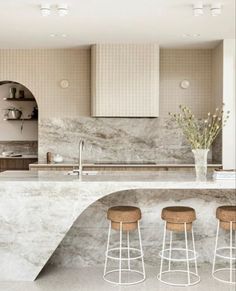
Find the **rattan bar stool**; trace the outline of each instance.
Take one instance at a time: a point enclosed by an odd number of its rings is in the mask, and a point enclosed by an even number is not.
[[[141,218],[141,211],[139,208],[130,206],[118,206],[109,208],[107,215],[108,220],[110,220],[109,225],[107,245],[105,256],[105,260],[104,273],[103,277],[105,281],[118,285],[130,285],[140,283],[144,281],[146,277],[145,272],[141,235],[140,229],[139,222]],[[119,246],[110,248],[111,240],[111,230],[119,231]],[[130,247],[130,232],[137,231],[138,233],[138,239],[139,247]],[[117,263],[118,267],[113,266],[109,268],[109,262]],[[124,237],[127,243],[123,244]],[[139,270],[138,265],[141,265]]]
[[[212,272],[213,277],[219,281],[232,284],[236,284],[236,266],[235,268],[236,260],[236,206],[219,206],[216,211],[216,217],[218,220],[215,247],[213,263]],[[219,237],[220,231],[225,235],[228,231],[229,235],[229,245],[227,246],[218,247],[219,243],[218,241]],[[216,268],[217,259],[221,260],[221,265],[223,260],[224,266],[228,260],[229,263],[229,267],[222,267]],[[232,235],[234,231],[234,236]]]
[[[177,286],[189,286],[197,284],[200,280],[200,276],[198,275],[197,262],[197,254],[195,249],[195,245],[193,229],[192,224],[195,219],[196,221],[196,214],[194,209],[189,207],[177,206],[172,207],[167,207],[163,209],[161,217],[165,221],[164,230],[162,250],[159,254],[161,258],[161,262],[160,271],[157,277],[160,281],[168,285]],[[185,247],[173,247],[173,233],[184,233]],[[192,249],[189,248],[188,235],[189,231],[191,233],[192,241]],[[166,248],[166,238],[168,232],[169,234],[169,247]],[[192,261],[194,266],[194,270],[192,272],[190,269]],[[165,271],[164,269],[164,263],[168,263]],[[182,268],[183,263],[186,269]],[[181,268],[178,266],[181,265]]]

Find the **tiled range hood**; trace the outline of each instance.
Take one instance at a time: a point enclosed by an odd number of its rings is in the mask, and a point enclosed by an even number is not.
[[[99,44],[92,47],[92,116],[97,117],[158,117],[159,113],[159,44]]]

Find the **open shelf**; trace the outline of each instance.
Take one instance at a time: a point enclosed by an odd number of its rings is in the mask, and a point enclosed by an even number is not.
[[[3,98],[4,101],[22,101],[20,102],[34,101],[36,102],[35,98],[28,98],[24,97],[26,98]]]
[[[37,118],[33,118],[21,119],[17,119],[11,118],[13,119],[9,118],[4,118],[4,121],[37,121],[38,119]]]

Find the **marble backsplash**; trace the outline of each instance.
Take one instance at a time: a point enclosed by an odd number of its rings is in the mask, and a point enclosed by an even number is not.
[[[174,205],[184,205],[194,207],[197,215],[197,219],[194,223],[194,228],[196,245],[196,249],[199,254],[198,263],[212,263],[217,221],[215,216],[216,208],[221,205],[235,203],[235,190],[229,190],[197,190],[152,190],[129,190],[111,194],[97,201],[85,210],[76,221],[53,255],[49,260],[49,264],[71,268],[72,267],[80,267],[102,265],[104,264],[104,255],[106,247],[108,227],[108,221],[106,218],[106,213],[109,207],[117,205],[131,205],[140,207],[142,214],[141,227],[142,237],[145,259],[145,264],[151,266],[158,266],[160,259],[158,255],[162,247],[163,223],[161,219],[161,211],[163,207]],[[175,245],[183,246],[184,242],[183,234],[176,234],[172,237],[175,239]],[[119,232],[113,232],[112,242],[117,245],[119,242],[118,236]],[[137,244],[137,238],[136,234],[131,232],[132,245]],[[221,240],[228,239],[227,235],[222,235]],[[220,241],[227,246],[227,241]]]
[[[83,153],[83,162],[154,162],[159,163],[163,162],[168,163],[193,163],[193,157],[191,150],[181,131],[175,123],[168,118],[99,118],[80,117],[76,118],[44,118],[39,121],[39,161],[46,162],[46,152],[58,153],[63,156],[65,161],[72,162],[78,162],[78,148],[80,138],[85,140],[85,147]],[[218,162],[221,160],[221,156],[220,147],[215,146],[214,156]],[[212,163],[212,152],[210,152],[208,159]]]
[[[15,153],[25,155],[37,155],[38,153],[38,141],[0,141],[0,154],[5,151],[12,151]]]

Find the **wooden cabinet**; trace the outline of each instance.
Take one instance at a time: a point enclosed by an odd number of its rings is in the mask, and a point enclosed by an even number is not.
[[[31,164],[37,162],[37,158],[0,158],[0,172],[6,171],[9,170],[29,170],[29,164]]]

